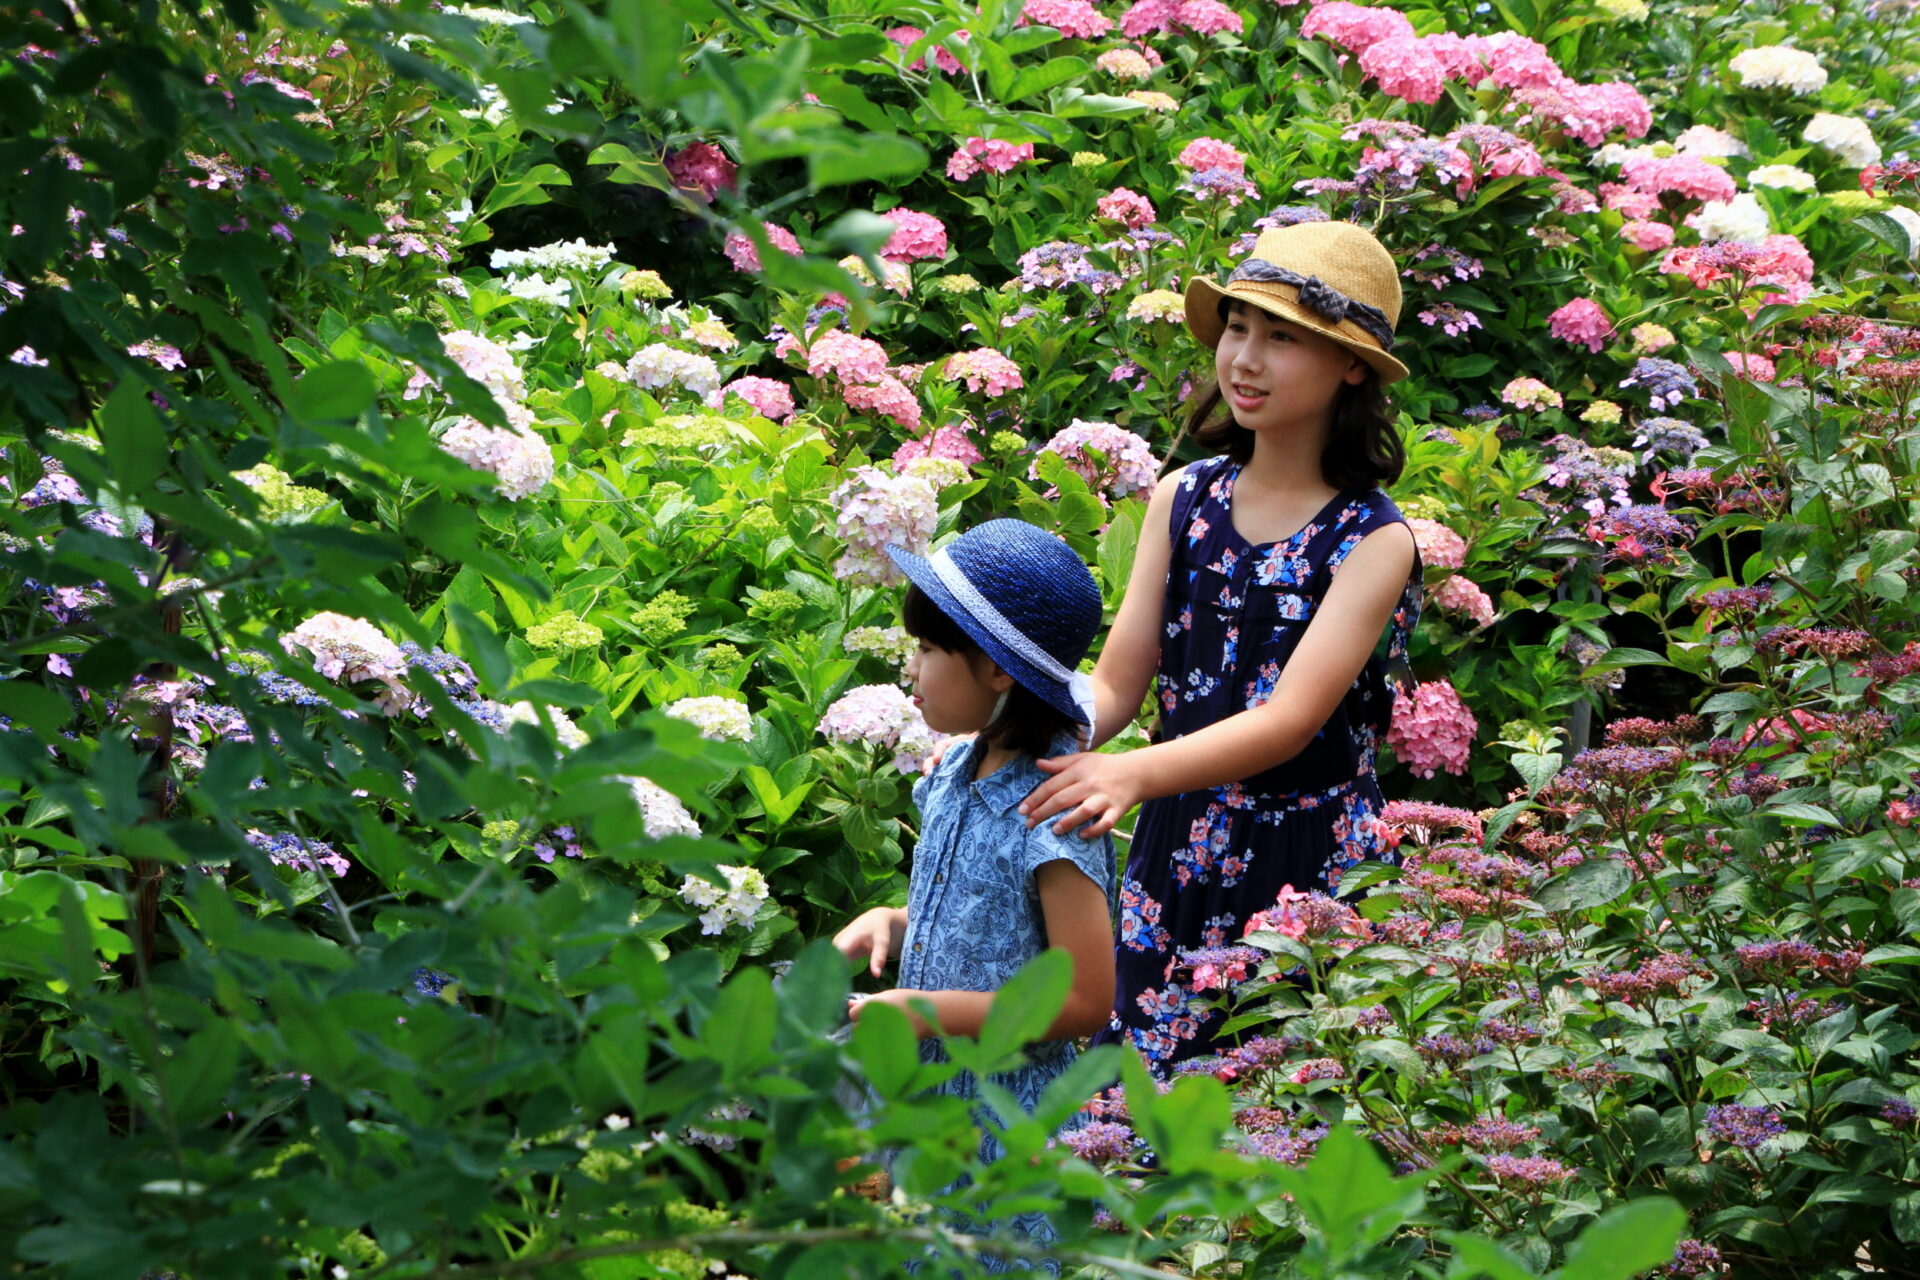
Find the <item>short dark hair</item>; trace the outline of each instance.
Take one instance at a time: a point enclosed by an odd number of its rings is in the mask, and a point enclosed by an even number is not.
[[[1083,726],[1016,681],[1000,713],[981,732],[988,741],[1014,751],[1038,757],[1047,756],[1058,736],[1080,730]],[[977,643],[917,585],[910,585],[902,605],[902,622],[907,632],[917,640],[949,653],[987,656]]]
[[[1370,366],[1361,384],[1343,384],[1334,402],[1332,427],[1320,461],[1325,482],[1341,492],[1389,487],[1399,479],[1405,466],[1405,450],[1398,431],[1389,415],[1389,406],[1377,372]],[[1256,434],[1238,424],[1230,410],[1220,412],[1225,401],[1218,383],[1214,381],[1195,394],[1184,431],[1216,454],[1226,454],[1243,465],[1251,460]],[[1224,298],[1220,304],[1223,318],[1229,302]]]

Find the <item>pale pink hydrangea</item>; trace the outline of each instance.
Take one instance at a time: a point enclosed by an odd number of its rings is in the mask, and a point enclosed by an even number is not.
[[[926,31],[916,27],[902,26],[885,31],[884,35],[905,50],[924,37]],[[955,56],[943,47],[934,46],[932,50],[935,64],[940,71],[950,75],[960,73],[964,68]],[[906,69],[916,71],[925,69],[925,59],[915,59]],[[958,34],[964,43],[969,33],[962,31]]]
[[[776,422],[783,422],[795,413],[795,402],[789,385],[777,379],[753,376],[735,378],[722,389],[724,395],[737,396],[748,403],[760,415]]]
[[[1094,60],[1096,68],[1120,80],[1145,80],[1153,74],[1154,67],[1141,52],[1130,48],[1116,48],[1105,51]]]
[[[883,549],[892,544],[923,553],[935,530],[938,517],[938,497],[935,488],[922,477],[892,475],[873,466],[858,467],[829,497],[837,512],[836,530],[849,549],[835,565],[836,576],[859,584],[894,585],[902,579]]]
[[[1623,82],[1607,82],[1599,84],[1563,84],[1530,91],[1540,96],[1530,99],[1526,90],[1519,95],[1523,101],[1530,101],[1538,113],[1557,121],[1567,133],[1590,147],[1599,147],[1615,130],[1630,138],[1644,137],[1652,125],[1651,107],[1636,87]]]
[[[1777,372],[1774,362],[1764,355],[1735,352],[1724,352],[1723,356],[1733,368],[1736,375],[1750,381],[1771,383],[1775,380]]]
[[[894,223],[896,229],[881,251],[881,256],[889,261],[902,263],[944,258],[948,251],[948,234],[944,223],[936,216],[903,208],[898,208],[881,215]]]
[[[371,622],[333,612],[320,612],[279,638],[283,650],[293,656],[302,648],[310,654],[317,673],[340,684],[375,678],[396,687],[407,666],[402,650]]]
[[[1512,379],[1503,389],[1500,396],[1502,401],[1517,408],[1537,410],[1548,408],[1561,408],[1564,402],[1561,395],[1540,380],[1528,377]]]
[[[936,737],[904,690],[890,683],[854,687],[828,707],[818,725],[818,731],[830,741],[852,745],[864,745],[893,752],[893,765],[902,773],[917,773],[936,745]]]
[[[147,359],[163,370],[177,370],[186,368],[186,361],[178,348],[155,339],[145,341],[131,345],[126,349],[129,355]]]
[[[752,717],[747,705],[737,699],[720,696],[699,696],[679,699],[663,708],[665,715],[694,725],[703,737],[711,740],[744,742],[752,737]]]
[[[1478,39],[1478,47],[1487,75],[1498,86],[1515,90],[1559,86],[1569,81],[1543,44],[1517,33],[1508,31]]]
[[[1155,209],[1147,198],[1125,187],[1117,187],[1099,200],[1096,205],[1096,214],[1099,218],[1118,222],[1131,230],[1151,225],[1156,219]]]
[[[1584,345],[1593,353],[1601,351],[1614,331],[1614,327],[1602,308],[1590,298],[1575,298],[1549,315],[1550,334],[1555,338],[1573,345]]]
[[[1203,137],[1188,143],[1176,157],[1176,164],[1199,173],[1212,169],[1225,169],[1235,174],[1244,173],[1245,156],[1229,143],[1209,137]]]
[[[1477,722],[1450,682],[1445,680],[1417,683],[1411,692],[1396,696],[1386,740],[1398,759],[1416,776],[1430,778],[1441,770],[1457,775],[1465,773]]]
[[[1371,43],[1359,56],[1359,64],[1363,73],[1374,78],[1383,93],[1412,102],[1430,104],[1439,101],[1447,76],[1447,69],[1428,44],[1419,37],[1409,35],[1392,37]]]
[[[1145,500],[1152,498],[1159,464],[1151,446],[1142,437],[1113,423],[1075,419],[1041,446],[1040,452],[1056,454],[1105,501],[1132,496]],[[1038,461],[1029,468],[1029,479],[1039,479]],[[1105,460],[1097,462],[1088,450],[1097,450]]]
[[[723,244],[723,252],[737,271],[755,274],[763,269],[756,246],[747,236],[739,232],[729,232]],[[803,251],[796,237],[789,229],[770,223],[763,223],[763,229],[768,242],[772,247],[792,256],[799,256]]]
[[[550,448],[545,440],[531,430],[491,428],[470,417],[461,417],[437,440],[441,449],[471,467],[495,475],[497,493],[511,501],[534,496],[545,488],[554,476],[554,464]]]
[[[710,203],[719,190],[732,190],[737,181],[737,166],[715,145],[705,142],[694,142],[685,147],[667,154],[663,163],[676,187],[693,194],[702,203]]]
[[[1121,33],[1131,39],[1140,40],[1152,35],[1167,34],[1174,30],[1178,20],[1179,0],[1137,0],[1122,15],[1119,21]]]
[[[1724,170],[1698,157],[1677,155],[1669,157],[1634,155],[1622,164],[1622,174],[1628,186],[1649,195],[1672,191],[1692,199],[1725,201],[1733,198],[1737,191],[1733,178]]]
[[[1094,39],[1105,35],[1112,29],[1113,21],[1099,12],[1088,0],[1026,0],[1019,25],[1030,23],[1052,27],[1066,36],[1083,39]]]
[[[926,437],[906,441],[897,448],[893,456],[896,470],[921,459],[950,460],[969,468],[983,460],[983,455],[968,436],[966,424],[956,422],[943,425]]]
[[[1414,35],[1413,23],[1403,14],[1391,8],[1362,6],[1342,0],[1330,0],[1317,6],[1301,25],[1299,34],[1304,40],[1322,36],[1351,53],[1362,53],[1371,45],[1383,40]]]
[[[1229,31],[1239,34],[1244,31],[1244,19],[1220,0],[1183,0],[1174,16],[1178,25],[1193,33],[1204,36]]]
[[[891,374],[884,374],[872,383],[850,383],[843,388],[843,397],[847,405],[854,410],[887,417],[906,430],[918,430],[922,423],[921,406],[911,389]]]
[[[1459,574],[1452,574],[1431,589],[1433,602],[1444,610],[1465,615],[1482,628],[1495,620],[1495,607],[1487,593],[1470,580]]]
[[[997,139],[990,140],[979,137],[970,137],[963,141],[949,160],[946,169],[947,177],[959,181],[966,180],[983,171],[996,174],[1009,172],[1021,162],[1033,160],[1035,149],[1032,143],[1012,143]]]
[[[468,377],[483,385],[503,407],[521,404],[527,393],[524,375],[511,350],[477,332],[457,330],[442,335],[442,344],[446,354]],[[403,399],[416,399],[428,386],[438,390],[438,383],[423,370],[416,368],[403,393]]]
[[[1680,153],[1705,157],[1731,158],[1747,156],[1750,152],[1747,144],[1729,132],[1707,124],[1698,124],[1688,128],[1674,139],[1673,145]]]
[[[649,839],[657,840],[670,836],[684,836],[699,837],[702,833],[697,821],[679,799],[649,779],[624,775],[620,778],[627,784],[641,813],[644,835]]]
[[[1623,224],[1620,234],[1631,245],[1643,252],[1654,253],[1665,249],[1673,245],[1675,234],[1673,228],[1663,223],[1637,219]]]
[[[634,385],[643,389],[655,389],[676,385],[704,399],[713,395],[721,386],[721,376],[715,361],[703,354],[685,351],[665,343],[652,343],[637,352],[626,363],[625,372]]]
[[[831,374],[845,383],[872,383],[889,374],[886,351],[876,342],[836,328],[820,337],[807,350],[807,368],[812,377],[819,378]]]
[[[969,392],[983,392],[991,398],[1025,385],[1018,367],[1010,358],[990,348],[980,348],[972,351],[957,353],[946,359],[942,375],[947,382],[964,382]]]
[[[1464,565],[1468,547],[1464,537],[1439,521],[1416,517],[1406,520],[1414,536],[1422,564],[1432,568],[1459,569]]]
[[[1605,209],[1621,212],[1625,218],[1641,220],[1651,219],[1661,211],[1661,205],[1657,194],[1641,191],[1624,184],[1604,182],[1598,187],[1602,204]]]

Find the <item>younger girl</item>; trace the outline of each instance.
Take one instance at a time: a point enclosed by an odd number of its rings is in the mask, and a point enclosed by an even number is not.
[[[1015,807],[1042,780],[1039,758],[1068,750],[1093,731],[1090,685],[1076,670],[1101,622],[1101,595],[1085,565],[1060,539],[1020,520],[1002,519],[983,523],[925,559],[892,546],[888,553],[911,581],[902,621],[920,645],[908,665],[916,702],[932,730],[979,735],[955,747],[912,791],[922,819],[905,908],[874,908],[841,930],[834,943],[848,957],[865,957],[874,976],[897,956],[898,986],[853,1003],[849,1015],[856,1021],[875,1003],[893,1004],[908,1014],[922,1037],[922,1061],[944,1061],[938,1037],[977,1035],[1000,988],[1043,949],[1062,948],[1073,959],[1073,981],[1066,1004],[1026,1066],[995,1079],[1031,1114],[1046,1088],[1076,1058],[1072,1041],[1106,1025],[1113,997],[1112,907],[1114,860],[1111,839],[1083,840],[1025,823]],[[1028,1238],[1052,1238],[1043,1216],[1030,1213],[1014,1224]],[[979,1082],[963,1071],[939,1088],[975,1100]],[[989,1128],[982,1138],[981,1159],[996,1159],[1001,1148]],[[921,1002],[931,1006],[931,1023],[915,1010]]]
[[[1195,999],[1175,953],[1237,942],[1253,914],[1274,905],[1283,887],[1332,889],[1347,866],[1385,857],[1374,752],[1390,716],[1387,664],[1402,657],[1418,609],[1419,565],[1411,530],[1379,487],[1398,479],[1404,454],[1378,388],[1408,372],[1390,352],[1401,299],[1396,263],[1372,235],[1353,224],[1319,221],[1265,231],[1224,287],[1196,277],[1185,294],[1189,330],[1214,352],[1218,386],[1198,401],[1189,428],[1221,455],[1172,472],[1154,492],[1124,601],[1093,676],[1101,742],[1130,721],[1156,676],[1160,723],[1154,744],[1122,754],[1078,754],[1037,764],[1050,777],[1020,806],[1028,821],[1096,837],[1143,800],[1122,888],[1116,1000],[1104,1039],[1131,1041],[1163,1075],[1179,1060],[1212,1051],[1220,1014]],[[1391,621],[1388,654],[1374,652]]]

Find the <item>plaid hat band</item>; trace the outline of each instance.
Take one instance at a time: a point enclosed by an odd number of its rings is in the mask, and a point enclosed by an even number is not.
[[[1336,325],[1343,321],[1350,321],[1375,338],[1384,350],[1390,351],[1395,343],[1393,329],[1382,310],[1350,298],[1312,275],[1304,275],[1260,258],[1249,258],[1234,270],[1228,283],[1244,281],[1287,284],[1297,287],[1300,304]]]

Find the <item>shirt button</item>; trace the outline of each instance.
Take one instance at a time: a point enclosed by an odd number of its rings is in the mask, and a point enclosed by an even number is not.
[[[943,873],[937,873],[935,879],[935,883],[944,883],[945,878]]]
[[[923,945],[917,941],[912,948],[917,953],[923,951]]]

